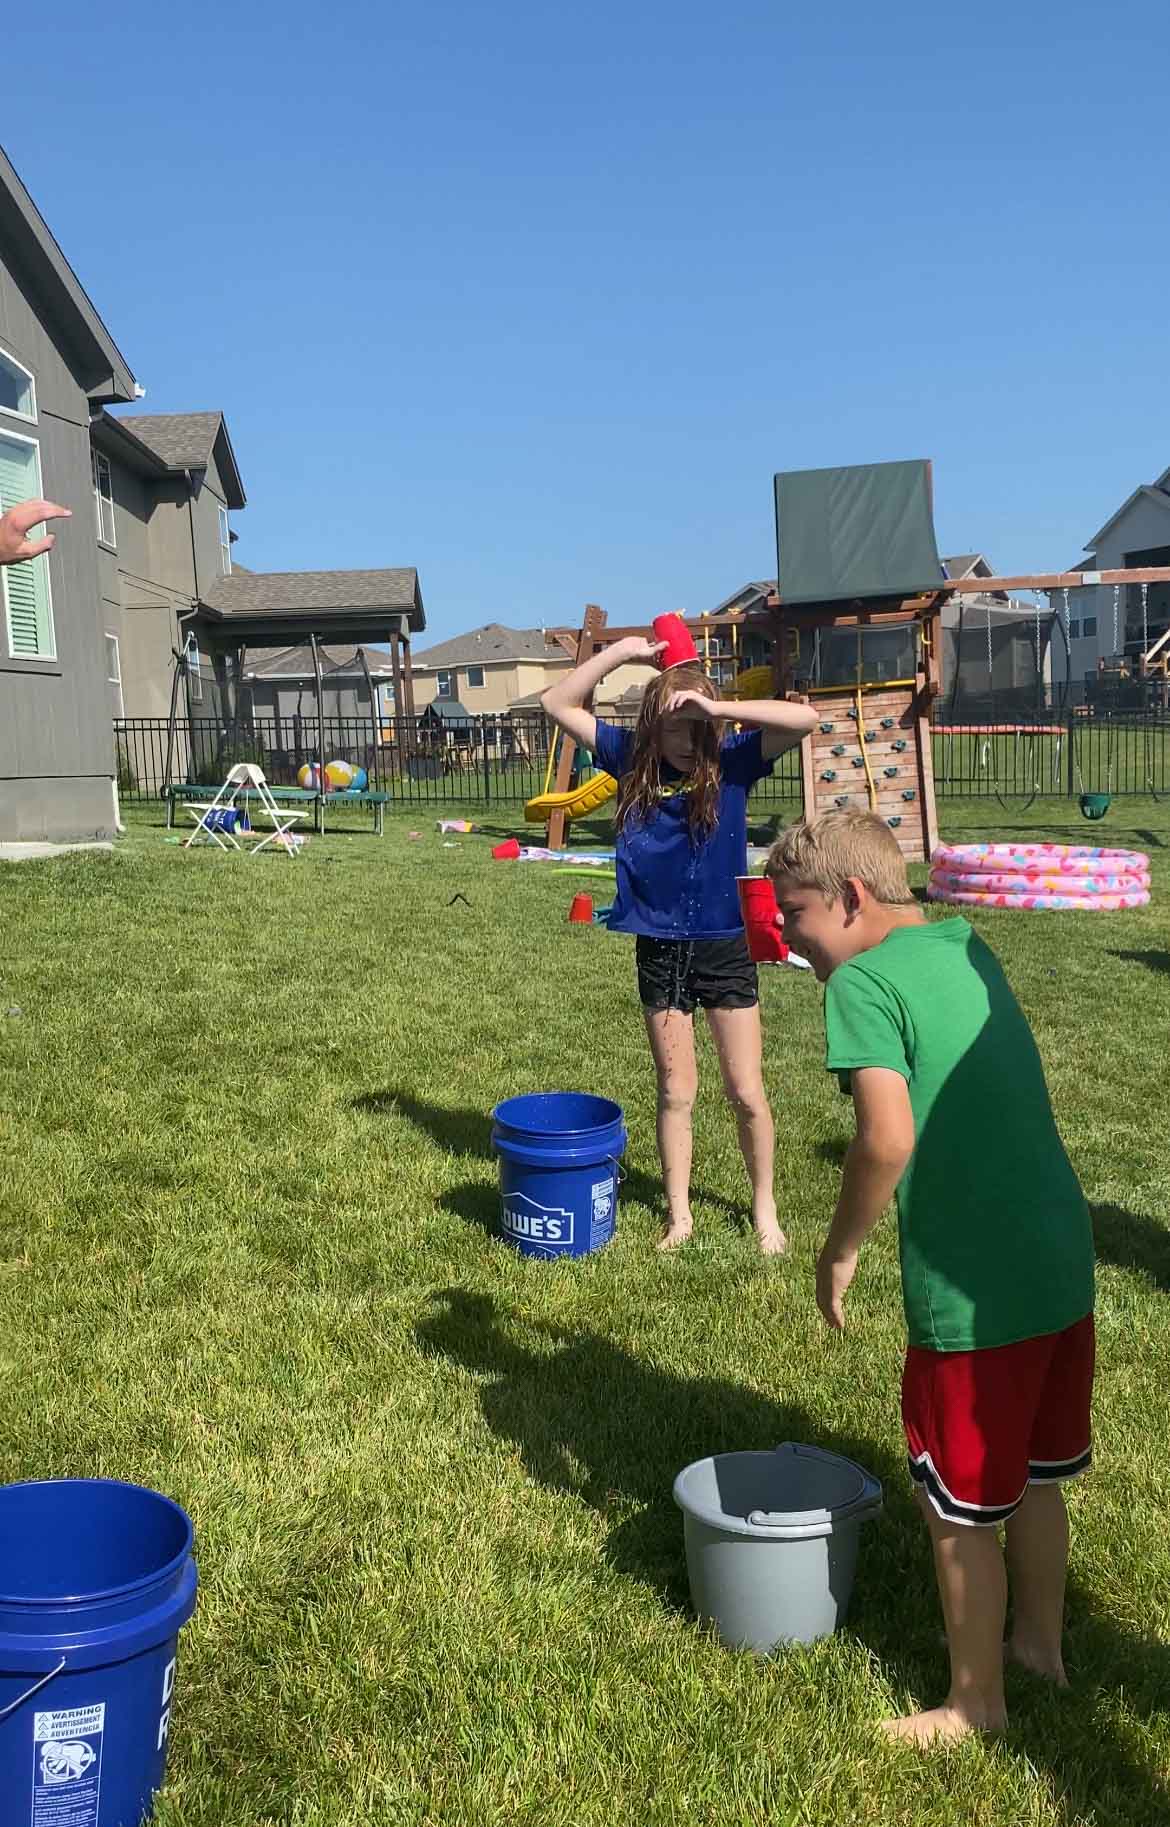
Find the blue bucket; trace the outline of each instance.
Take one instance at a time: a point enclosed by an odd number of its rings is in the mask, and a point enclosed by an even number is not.
[[[622,1108],[611,1100],[582,1093],[558,1092],[523,1096],[505,1100],[493,1110],[492,1143],[500,1158],[501,1224],[502,1236],[526,1256],[548,1259],[582,1256],[605,1246],[612,1238],[616,1224],[620,1159],[628,1138]]]
[[[153,1794],[164,1781],[179,1633],[194,1609],[197,1583],[191,1522],[179,1505],[149,1489],[109,1480],[68,1479],[0,1486],[0,1818],[27,1827],[137,1827],[151,1815]]]

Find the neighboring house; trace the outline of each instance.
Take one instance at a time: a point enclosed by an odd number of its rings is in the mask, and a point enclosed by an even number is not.
[[[74,518],[57,524],[53,551],[0,573],[0,839],[45,838],[55,840],[110,837],[116,829],[115,763],[108,680],[115,666],[102,635],[98,549],[85,507],[92,490],[89,421],[108,404],[131,401],[138,391],[133,375],[10,163],[0,151],[0,512],[26,498],[43,495],[74,507]]]
[[[323,628],[347,616],[367,623],[370,642],[390,641],[396,652],[385,656],[391,676],[402,677],[404,698],[409,696],[409,637],[426,623],[415,569],[258,573],[233,561],[236,536],[229,516],[246,505],[246,497],[223,413],[115,416],[107,411],[93,426],[93,492],[102,570],[102,605],[108,654],[112,714],[132,719],[168,717],[172,708],[178,651],[188,656],[178,711],[195,719],[234,719],[247,704],[243,675],[262,672],[267,656],[302,640],[310,624]]]
[[[414,654],[412,662],[417,707],[441,700],[461,702],[471,716],[501,713],[512,708],[538,708],[540,693],[572,669],[572,661],[563,648],[549,640],[544,629],[514,629],[498,623],[491,623]],[[638,680],[645,682],[646,668],[621,666],[605,679],[597,700],[606,703]]]
[[[92,424],[93,503],[98,544],[103,628],[108,653],[109,713],[113,717],[160,718],[170,714],[175,655],[191,636],[198,645],[198,609],[216,582],[232,571],[230,511],[244,508],[246,497],[222,413],[138,414],[122,418],[103,411]]]
[[[1126,656],[1135,671],[1138,657],[1170,626],[1170,584],[1164,582],[1148,585],[1144,603],[1142,585],[1080,587],[1069,593],[1068,611],[1073,657],[1073,679],[1092,682],[1100,663]],[[1154,483],[1140,485],[1094,535],[1073,568],[1079,570],[1103,570],[1170,565],[1170,472],[1167,468]]]
[[[247,705],[255,722],[281,725],[291,721],[315,720],[317,713],[317,680],[311,650],[302,644],[271,655],[257,654],[245,664],[242,677]],[[371,726],[380,718],[383,701],[392,702],[392,662],[389,654],[375,647],[365,648],[321,646],[319,652],[326,717],[330,719],[361,720]],[[284,746],[278,733],[273,746]]]

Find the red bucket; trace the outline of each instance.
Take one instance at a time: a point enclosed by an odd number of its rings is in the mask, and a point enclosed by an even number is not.
[[[779,911],[772,882],[767,877],[755,876],[737,876],[737,886],[750,955],[755,962],[785,962],[789,952],[778,923]]]
[[[519,841],[513,837],[496,844],[492,850],[492,857],[497,860],[517,860],[520,855],[521,847]]]
[[[588,893],[582,892],[574,895],[568,916],[570,923],[587,923],[592,924],[594,920],[594,913],[592,897]]]
[[[667,643],[664,651],[657,656],[656,665],[663,671],[681,664],[698,663],[699,655],[693,639],[680,613],[676,611],[657,616],[653,621],[654,640]]]

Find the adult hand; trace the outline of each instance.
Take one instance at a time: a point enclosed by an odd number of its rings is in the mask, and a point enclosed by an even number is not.
[[[837,1331],[844,1328],[844,1298],[855,1275],[857,1264],[857,1252],[841,1255],[825,1247],[818,1258],[816,1277],[816,1297],[819,1310],[828,1325]]]
[[[71,509],[43,499],[36,499],[15,505],[0,517],[0,565],[25,561],[51,549],[55,543],[55,536],[50,532],[35,540],[28,539],[29,529],[49,519],[71,517]]]
[[[641,636],[631,636],[625,638],[620,644],[624,660],[638,663],[653,664],[668,644],[664,641],[654,641]]]
[[[714,721],[727,716],[727,707],[722,702],[696,690],[681,690],[671,694],[664,707],[664,714],[681,713]]]

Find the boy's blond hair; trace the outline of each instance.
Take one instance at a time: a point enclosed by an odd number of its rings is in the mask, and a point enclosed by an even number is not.
[[[859,880],[876,900],[887,905],[904,905],[914,900],[907,876],[905,860],[890,827],[881,817],[866,811],[845,809],[828,811],[812,819],[802,818],[781,834],[769,854],[765,870],[770,878],[786,877],[799,886],[817,889],[830,903],[841,900],[848,880]]]

